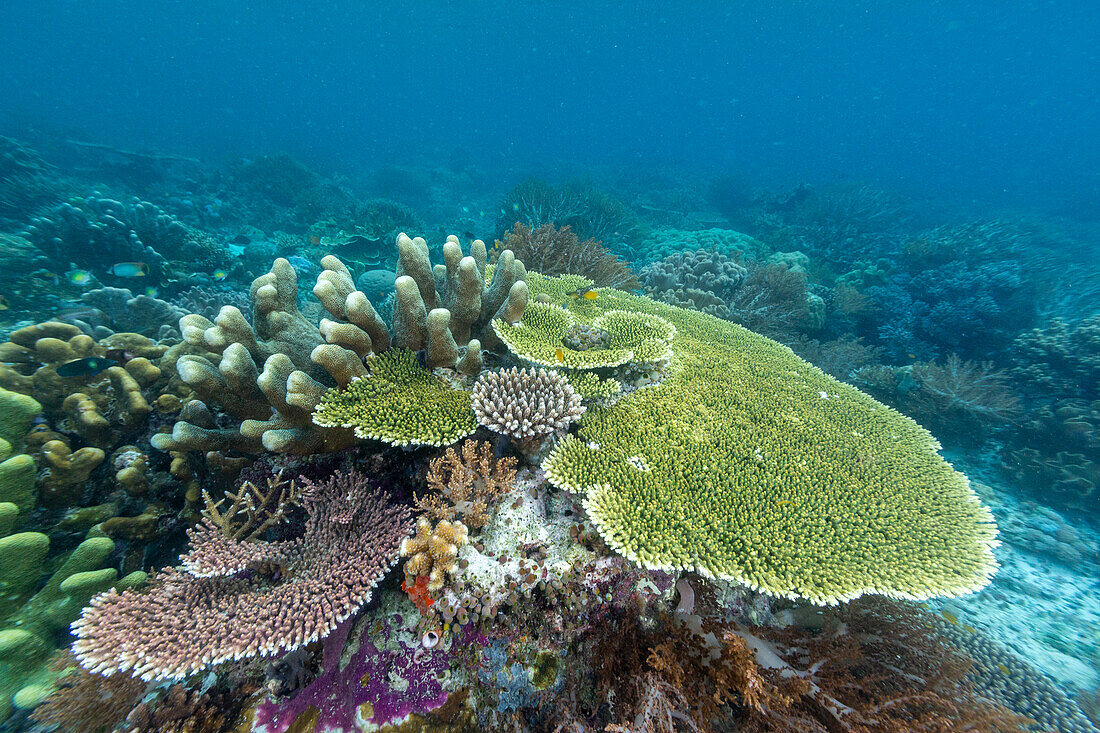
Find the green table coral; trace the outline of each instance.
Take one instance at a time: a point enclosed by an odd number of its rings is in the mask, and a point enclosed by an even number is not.
[[[996,529],[991,515],[970,489],[967,479],[939,456],[939,443],[917,423],[795,356],[790,349],[727,321],[610,289],[599,289],[596,300],[563,297],[561,285],[533,275],[528,278],[532,299],[545,294],[577,323],[591,324],[611,313],[624,312],[658,317],[672,326],[671,363],[662,382],[629,393],[613,405],[593,405],[582,418],[579,434],[568,436],[542,464],[556,486],[585,496],[586,509],[608,544],[633,561],[653,569],[690,570],[741,583],[772,595],[829,604],[871,593],[914,599],[966,593],[986,585],[995,568]]]
[[[379,440],[394,445],[449,445],[473,433],[478,428],[469,392],[453,388],[445,379],[421,367],[413,351],[392,347],[381,354],[368,357],[365,363],[370,373],[367,377],[355,379],[344,389],[331,389],[324,395],[312,419],[318,426],[352,428],[358,438]]]

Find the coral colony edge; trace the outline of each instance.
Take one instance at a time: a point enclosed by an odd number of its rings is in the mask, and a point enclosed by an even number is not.
[[[1012,374],[954,351],[937,359],[946,314],[920,310],[926,321],[885,324],[873,348],[856,336],[867,303],[913,299],[922,289],[896,274],[907,260],[944,258],[942,239],[977,241],[984,232],[933,230],[893,262],[860,260],[819,288],[808,254],[778,250],[735,230],[645,225],[630,253],[616,237],[631,221],[622,204],[590,192],[586,217],[546,211],[561,196],[530,181],[505,199],[498,241],[404,233],[413,213],[380,200],[357,217],[371,229],[323,219],[303,234],[215,236],[149,202],[116,200],[95,191],[44,208],[5,249],[29,264],[15,274],[28,284],[54,274],[42,263],[61,258],[74,267],[50,287],[68,295],[64,308],[36,301],[33,287],[20,288],[16,310],[38,316],[10,326],[0,350],[0,714],[14,730],[279,733],[530,731],[550,733],[1092,731],[1088,701],[958,614],[972,594],[995,586],[1008,543],[1045,540],[1071,564],[1096,561],[1059,513],[1034,507],[1004,520],[984,466],[970,481],[944,443],[1009,429],[1040,435],[1054,425],[1086,446],[1076,451],[1024,438],[1005,444],[1022,484],[1041,474],[1068,506],[1091,506],[1096,476],[1091,459],[1097,365],[1073,345],[1097,339],[1095,319],[1053,322],[1004,339],[1022,357]],[[1009,382],[1040,381],[1059,398],[1024,421]],[[885,363],[896,341],[929,351],[902,367]],[[1054,528],[1029,533],[1028,516]],[[301,171],[283,159],[275,177]],[[619,219],[595,238],[601,217]]]

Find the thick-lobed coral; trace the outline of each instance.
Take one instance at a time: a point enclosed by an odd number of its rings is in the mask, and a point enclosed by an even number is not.
[[[297,306],[297,275],[287,259],[277,259],[270,272],[254,281],[251,292],[256,308],[251,326],[235,307],[224,307],[214,323],[198,315],[185,316],[179,323],[186,342],[209,353],[182,356],[178,363],[179,375],[204,401],[184,413],[197,417],[176,422],[171,435],[155,436],[153,446],[163,450],[212,450],[227,447],[249,452],[266,450],[301,454],[342,449],[355,442],[356,434],[342,426],[355,427],[360,437],[392,438],[401,444],[454,442],[475,429],[459,404],[469,396],[446,387],[442,379],[425,371],[410,353],[421,351],[427,368],[447,367],[469,375],[480,370],[482,341],[476,338],[493,317],[512,322],[520,318],[527,302],[526,270],[508,251],[503,253],[486,285],[486,249],[478,240],[467,257],[453,236],[444,246],[445,266],[439,266],[439,288],[424,239],[398,238],[399,259],[393,334],[354,281],[351,272],[334,256],[325,257],[313,292],[332,319],[324,318],[317,327],[302,315]],[[415,411],[429,392],[439,398],[441,423],[423,419],[408,429],[386,407],[390,401]],[[241,422],[238,429],[217,427],[209,406],[218,405]],[[386,393],[380,403],[371,401],[384,380]],[[375,373],[369,372],[362,360],[372,357]],[[392,346],[409,352],[387,353]]]
[[[607,544],[637,563],[655,569],[689,569],[739,582],[773,595],[833,603],[871,593],[907,598],[962,594],[985,586],[994,571],[995,524],[964,478],[938,455],[939,443],[921,426],[797,358],[789,349],[726,321],[611,290],[601,290],[599,299],[564,303],[576,320],[589,323],[610,310],[655,315],[675,326],[670,373],[660,383],[636,390],[610,406],[591,406],[582,419],[579,435],[566,437],[542,464],[556,486],[583,495],[586,509]],[[532,277],[532,294],[539,296],[542,284]]]
[[[73,652],[84,668],[107,675],[124,672],[146,679],[181,679],[209,666],[229,660],[270,655],[293,650],[323,638],[370,600],[373,590],[395,560],[400,539],[410,531],[409,509],[390,505],[384,493],[360,473],[339,471],[320,484],[310,484],[302,502],[308,515],[302,535],[288,541],[254,542],[231,539],[207,519],[189,532],[193,549],[181,558],[182,569],[170,568],[153,575],[149,591],[106,592],[95,597],[72,627],[75,637]]]
[[[511,250],[517,259],[521,260],[528,269],[547,276],[554,276],[568,274],[581,275],[593,281],[596,286],[617,288],[628,291],[641,288],[641,284],[630,269],[629,265],[594,239],[588,239],[581,242],[568,225],[557,228],[548,223],[535,229],[517,221],[512,229],[493,245],[494,251]]]
[[[544,369],[513,369],[482,373],[473,389],[472,400],[478,423],[496,432],[520,441],[534,439],[564,431],[585,412],[581,397],[573,389],[564,373]]]
[[[0,603],[0,720],[6,719],[14,708],[31,709],[51,693],[57,672],[49,664],[49,658],[55,649],[57,635],[74,620],[91,597],[113,586],[127,588],[142,583],[146,574],[138,571],[119,580],[116,569],[104,566],[115,546],[111,539],[101,536],[90,535],[66,556],[49,560],[50,540],[44,533],[21,532],[0,538],[0,584],[5,588]],[[49,569],[53,569],[43,585],[39,583]]]
[[[99,447],[111,446],[119,436],[140,428],[151,411],[150,402],[167,380],[157,364],[168,348],[140,334],[117,333],[97,341],[73,324],[48,321],[12,331],[9,342],[0,345],[0,387],[32,396],[42,404],[46,415],[60,428],[78,435],[88,444]],[[61,376],[57,369],[68,362],[84,358],[103,359],[110,367],[98,372],[74,376]],[[125,354],[123,363],[109,360],[108,353],[113,349]]]
[[[36,499],[35,484],[36,468],[33,458],[24,452],[26,438],[35,418],[42,411],[42,406],[32,397],[0,388],[0,503],[15,507],[16,511],[25,515],[34,508]],[[15,515],[4,511],[2,527],[7,527],[7,531],[0,531],[0,536],[8,533],[15,520]]]

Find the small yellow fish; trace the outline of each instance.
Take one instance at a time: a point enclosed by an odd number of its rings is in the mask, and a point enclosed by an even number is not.
[[[224,280],[228,277],[228,273],[224,270],[219,269],[212,272],[212,278],[219,282]]]
[[[954,625],[958,625],[958,618],[954,614],[949,611],[945,610],[941,610],[940,613],[942,617],[950,623]]]
[[[154,298],[158,297],[160,291],[155,287],[150,286],[150,287],[145,288],[144,293],[147,296]]]
[[[998,663],[998,667],[1001,672],[1006,675],[1011,675],[1010,669],[1003,663]]]
[[[90,284],[92,280],[92,276],[91,273],[85,270],[75,269],[66,273],[66,277],[72,285],[83,286]]]
[[[925,610],[929,610],[930,606],[925,602],[918,602],[916,605],[921,608]]]
[[[568,294],[574,299],[583,298],[587,300],[594,300],[598,298],[598,294],[590,288],[580,288]]]
[[[0,311],[9,309],[10,305],[9,301],[2,295],[0,295]]]
[[[142,262],[120,262],[110,267],[107,272],[118,277],[131,278],[144,277],[149,275],[150,269],[148,265]]]
[[[559,364],[564,362],[564,353],[563,349],[559,348],[556,351],[556,359]]]
[[[788,500],[782,500],[774,502],[777,506],[789,505],[793,505],[793,502]]]
[[[972,626],[967,624],[963,624],[962,627],[965,630],[970,633],[976,633],[976,629]]]

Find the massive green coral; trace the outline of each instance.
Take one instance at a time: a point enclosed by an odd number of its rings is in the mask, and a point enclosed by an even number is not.
[[[831,604],[870,593],[913,599],[966,593],[986,585],[995,568],[996,525],[963,476],[938,455],[939,443],[917,423],[848,385],[836,381],[779,344],[727,321],[610,289],[598,289],[596,299],[563,297],[561,284],[529,274],[531,298],[561,304],[576,323],[591,324],[617,311],[660,317],[673,327],[670,365],[662,382],[632,392],[611,405],[593,405],[584,415],[578,435],[567,436],[542,464],[557,487],[585,495],[585,507],[607,543],[631,560],[650,568],[689,570],[736,581],[772,595]]]

